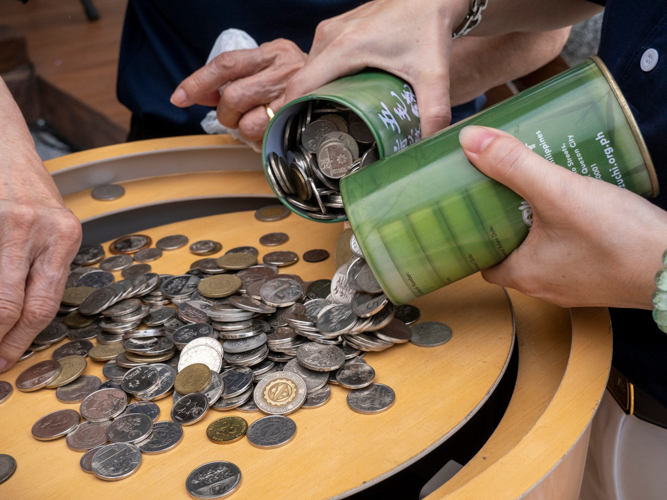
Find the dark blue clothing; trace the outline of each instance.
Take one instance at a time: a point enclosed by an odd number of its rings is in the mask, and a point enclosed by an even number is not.
[[[611,71],[629,104],[641,130],[656,169],[661,189],[660,195],[652,201],[663,209],[667,209],[667,2],[663,0],[607,0],[599,55]],[[653,321],[650,311],[619,309],[611,309],[614,346],[613,365],[636,386],[662,406],[667,408],[667,335],[659,330]],[[657,50],[659,57],[657,64],[650,72],[643,71],[640,66],[641,57],[649,47]]]
[[[364,2],[360,0],[260,0],[249,1],[229,0],[129,0],[126,14],[120,54],[117,91],[118,99],[140,119],[162,125],[185,134],[203,134],[200,122],[211,108],[199,106],[181,109],[170,104],[169,99],[173,91],[182,80],[204,65],[215,40],[224,29],[233,28],[244,30],[260,44],[279,38],[290,39],[306,53],[310,50],[316,27],[319,22],[356,8]],[[484,102],[484,95],[477,99],[454,109],[453,114],[459,120],[479,111]]]

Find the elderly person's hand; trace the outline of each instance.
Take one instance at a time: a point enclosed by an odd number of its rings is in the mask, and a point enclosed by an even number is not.
[[[549,162],[530,150],[520,141],[506,133],[485,127],[466,127],[461,131],[460,141],[466,155],[479,170],[507,186],[526,199],[533,209],[533,224],[527,239],[505,261],[481,272],[487,281],[512,288],[563,307],[586,306],[603,306],[651,309],[651,295],[655,288],[653,280],[655,273],[662,267],[661,254],[667,247],[667,213],[634,193],[605,182],[582,176]]]
[[[28,129],[4,82],[0,80],[0,222],[0,373],[9,369],[27,349],[36,335],[56,316],[71,263],[80,245],[81,227],[79,220],[66,208],[51,177],[38,156]]]
[[[221,124],[229,128],[239,128],[241,135],[248,141],[261,141],[269,120],[265,105],[269,106],[276,111],[282,106],[284,89],[288,80],[305,64],[306,56],[293,42],[281,38],[261,45],[256,49],[239,50],[222,53],[182,82],[172,95],[171,102],[176,106],[185,107],[197,104],[208,106],[217,106],[217,117]],[[219,89],[224,86],[221,94]]]

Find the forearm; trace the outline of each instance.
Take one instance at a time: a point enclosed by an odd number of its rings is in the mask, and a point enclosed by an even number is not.
[[[541,33],[513,33],[492,38],[474,37],[463,37],[455,40],[452,47],[450,97],[452,105],[465,103],[492,88],[530,73],[552,60],[559,54],[568,39],[570,28],[566,27],[558,30]]]

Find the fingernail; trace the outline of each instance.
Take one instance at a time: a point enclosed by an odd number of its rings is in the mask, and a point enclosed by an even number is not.
[[[4,372],[7,366],[8,366],[8,362],[4,359],[0,358],[0,373]]]
[[[493,140],[496,136],[495,131],[486,127],[474,126],[466,126],[460,131],[459,138],[460,143],[463,148],[471,153],[478,154],[482,152]]]
[[[187,95],[185,91],[181,88],[178,88],[173,94],[171,97],[170,102],[175,105],[177,106],[181,106],[187,103]]]

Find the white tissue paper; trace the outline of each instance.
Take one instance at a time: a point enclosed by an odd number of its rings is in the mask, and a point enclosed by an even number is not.
[[[256,41],[244,31],[232,28],[222,32],[216,40],[208,57],[206,64],[223,52],[237,50],[258,48]],[[216,114],[216,110],[211,110],[201,122],[202,129],[208,134],[230,134],[233,138],[241,141],[247,144],[256,152],[261,152],[261,144],[257,142],[247,141],[242,138],[238,129],[230,129],[222,125],[218,120]],[[224,86],[220,88],[221,94]]]

